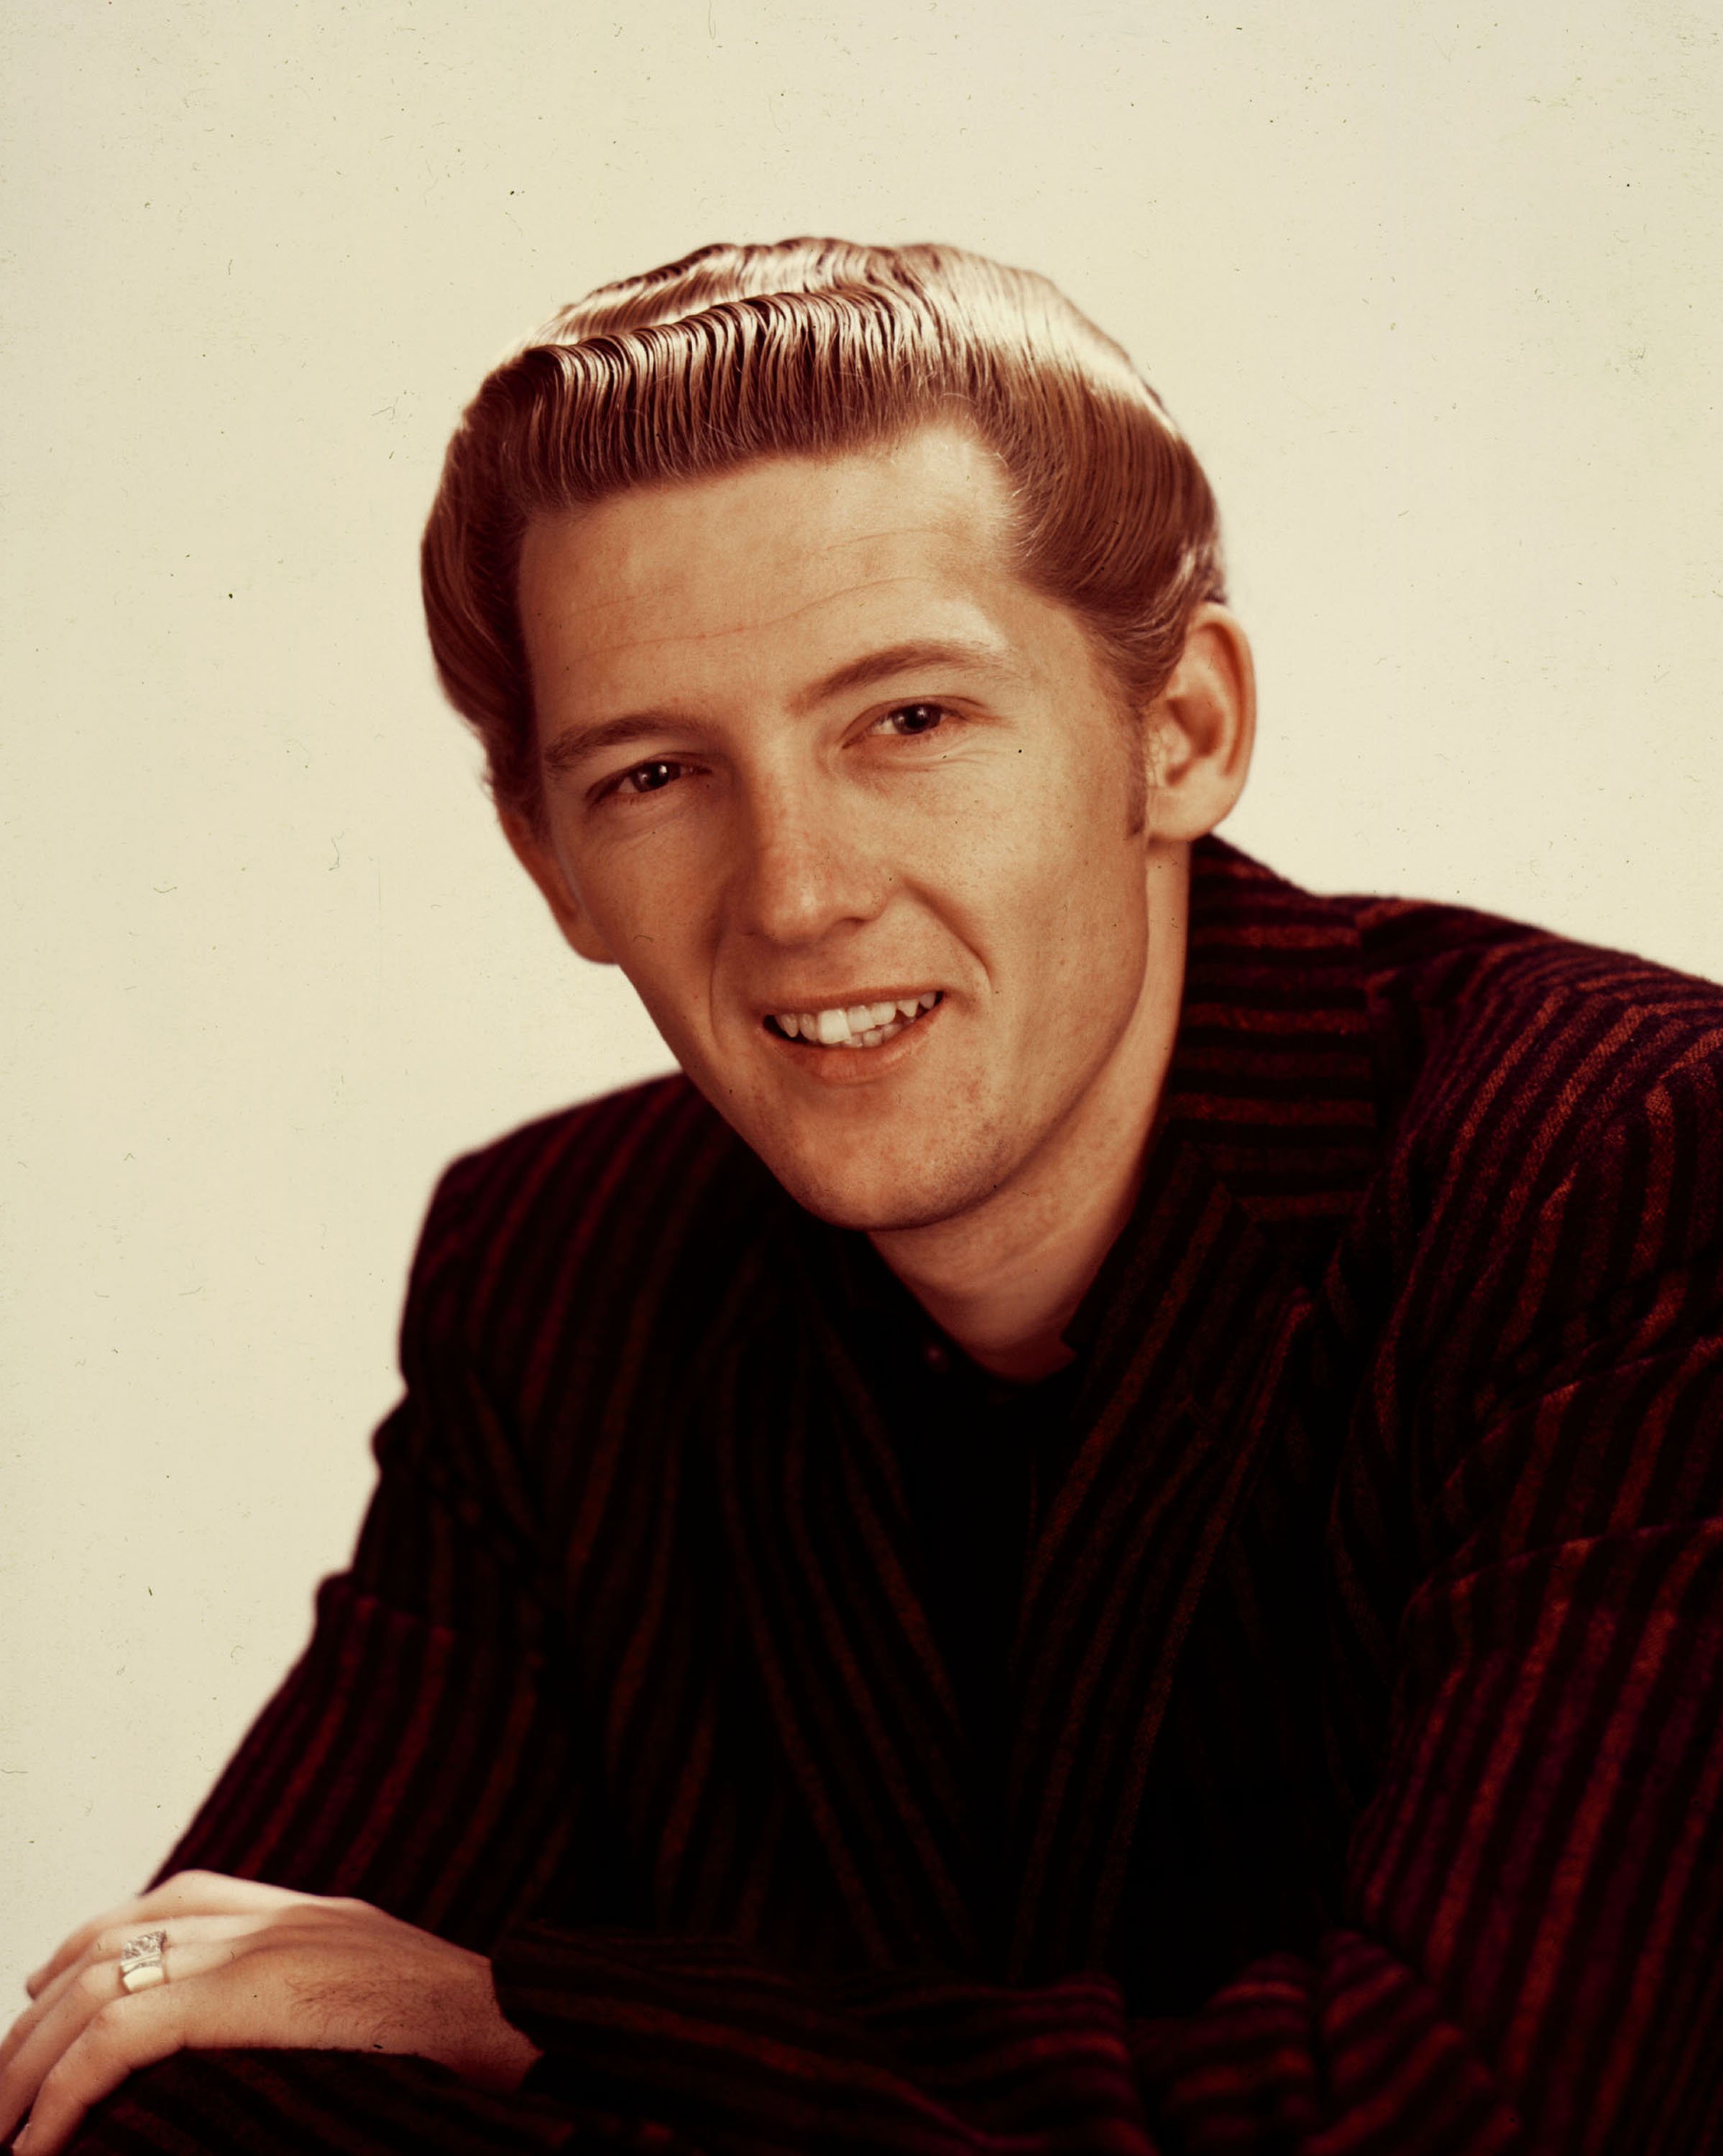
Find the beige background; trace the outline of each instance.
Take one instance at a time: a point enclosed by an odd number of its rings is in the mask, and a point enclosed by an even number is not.
[[[1319,888],[1387,888],[1463,898],[1723,976],[1718,217],[1723,61],[1714,9],[1667,4],[1103,0],[632,1],[622,5],[13,0],[6,13],[7,698],[0,794],[8,854],[5,1205],[0,1982],[152,1868],[303,1637],[313,1580],[342,1561],[368,1481],[367,1432],[392,1398],[392,1336],[406,1260],[432,1177],[451,1153],[548,1107],[662,1066],[663,1052],[621,983],[566,957],[490,825],[470,747],[434,693],[416,612],[414,544],[448,427],[492,355],[558,300],[712,239],[825,229],[869,239],[949,237],[1047,270],[1134,349],[1206,454],[1227,513],[1238,603],[1259,642],[1265,742],[1237,838]]]

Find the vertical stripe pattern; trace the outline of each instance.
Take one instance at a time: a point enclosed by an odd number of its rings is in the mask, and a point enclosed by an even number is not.
[[[234,2054],[139,2076],[86,2133],[88,2148],[532,2148],[1251,2156],[1694,2156],[1723,2139],[1723,990],[1458,908],[1309,896],[1216,840],[1197,848],[1185,1010],[1163,1123],[1136,1211],[1080,1314],[1082,1442],[1031,1549],[1011,1663],[1016,1720],[1006,1773],[1011,1922],[989,1925],[964,1903],[965,1840],[976,1773],[914,1580],[891,1435],[821,1304],[820,1237],[684,1081],[666,1080],[530,1126],[449,1171],[426,1224],[403,1323],[404,1402],[377,1436],[380,1481],[352,1569],[321,1589],[314,1639],[170,1860],[364,1897],[492,1953],[503,2005],[547,2053],[519,2097],[443,2096],[414,2063]]]

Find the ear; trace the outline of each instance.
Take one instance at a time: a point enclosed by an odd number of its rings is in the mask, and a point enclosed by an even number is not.
[[[1222,605],[1206,602],[1195,611],[1180,660],[1150,710],[1146,731],[1150,766],[1149,826],[1153,839],[1189,844],[1215,829],[1237,802],[1247,774],[1255,732],[1254,666],[1248,639],[1237,619]]]
[[[564,938],[580,956],[597,963],[615,963],[615,957],[579,901],[551,839],[513,811],[502,811],[499,818],[511,848],[543,895]]]

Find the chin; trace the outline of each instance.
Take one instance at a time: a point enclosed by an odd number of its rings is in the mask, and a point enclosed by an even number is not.
[[[754,1146],[773,1175],[803,1209],[834,1227],[871,1234],[904,1232],[935,1226],[971,1210],[996,1190],[1000,1181],[989,1163],[929,1162],[924,1158],[912,1165],[890,1157],[834,1163],[771,1147]]]

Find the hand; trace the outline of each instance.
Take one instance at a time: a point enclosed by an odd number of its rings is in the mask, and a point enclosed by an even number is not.
[[[501,2015],[486,1958],[356,1900],[317,1897],[208,1872],[186,1871],[78,1929],[26,1984],[33,2001],[0,2046],[0,2143],[29,2109],[31,2123],[13,2146],[32,2156],[53,2156],[70,2138],[85,2112],[136,2069],[184,2049],[270,2047],[378,2051],[429,2057],[485,2087],[514,2088],[538,2054],[532,2041]],[[165,1930],[165,1982],[128,1994],[120,1981],[118,1959],[127,1941],[148,1929]]]

